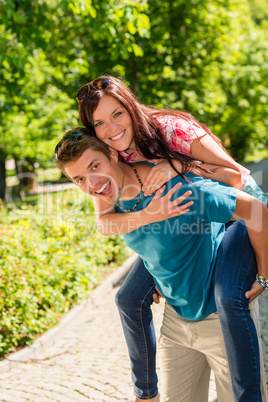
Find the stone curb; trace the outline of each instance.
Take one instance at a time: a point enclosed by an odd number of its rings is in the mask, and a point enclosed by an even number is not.
[[[111,291],[113,287],[117,285],[120,280],[127,274],[137,257],[137,255],[135,254],[130,257],[118,268],[111,274],[98,286],[94,290],[90,298],[70,310],[62,319],[58,325],[49,330],[31,345],[13,354],[0,362],[0,374],[8,371],[20,364],[28,360],[36,358],[41,353],[49,347],[53,345],[66,334],[69,329],[74,326],[77,322],[83,318],[88,308],[92,307],[98,303],[105,295]]]

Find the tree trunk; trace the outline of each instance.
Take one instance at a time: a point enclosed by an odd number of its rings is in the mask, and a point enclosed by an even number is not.
[[[22,201],[25,197],[25,192],[32,192],[36,191],[37,187],[37,179],[36,174],[33,167],[32,171],[31,169],[30,171],[27,166],[23,166],[19,160],[15,161],[17,177],[19,181],[19,196]]]
[[[17,174],[18,182],[19,182],[18,187],[18,195],[20,200],[23,201],[25,198],[25,194],[23,189],[22,180],[20,176],[21,176],[21,172],[20,163],[18,160],[15,160],[16,176]]]
[[[6,174],[5,161],[4,157],[3,160],[1,157],[0,162],[0,199],[3,201],[5,201],[6,191]]]

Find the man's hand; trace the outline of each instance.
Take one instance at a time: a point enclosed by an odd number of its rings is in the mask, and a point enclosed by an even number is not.
[[[252,285],[251,289],[245,293],[245,296],[248,300],[249,298],[249,303],[250,303],[261,294],[264,290],[264,289],[256,280]]]
[[[179,216],[188,212],[189,212],[189,207],[195,202],[191,201],[187,202],[181,205],[192,193],[190,190],[186,192],[172,201],[170,199],[178,189],[182,186],[181,181],[175,185],[162,197],[162,195],[166,188],[164,185],[161,189],[157,190],[154,197],[150,203],[143,211],[143,212],[147,214],[147,218],[149,217],[154,218],[146,221],[146,224],[149,223],[159,222],[176,216]]]
[[[153,298],[154,302],[157,304],[161,303],[160,302],[160,298],[164,298],[163,294],[161,293],[157,287],[156,285],[155,288],[157,292],[158,293],[154,293]]]

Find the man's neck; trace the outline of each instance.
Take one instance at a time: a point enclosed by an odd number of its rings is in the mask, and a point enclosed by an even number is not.
[[[141,184],[139,183],[138,176],[142,183],[146,176],[149,172],[151,168],[148,164],[139,163],[133,164],[137,170],[138,178],[136,175],[131,165],[124,162],[117,162],[123,172],[124,178],[124,182],[120,197],[120,200],[124,201],[125,200],[129,200],[133,198],[142,191]]]

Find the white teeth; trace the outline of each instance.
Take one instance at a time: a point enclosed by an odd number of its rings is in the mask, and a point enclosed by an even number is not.
[[[124,129],[124,131],[116,136],[109,138],[112,140],[116,140],[120,138],[124,135],[125,131]]]
[[[102,187],[97,191],[95,192],[98,194],[102,193],[107,186],[108,186],[109,182],[109,181],[105,183],[104,183]]]

